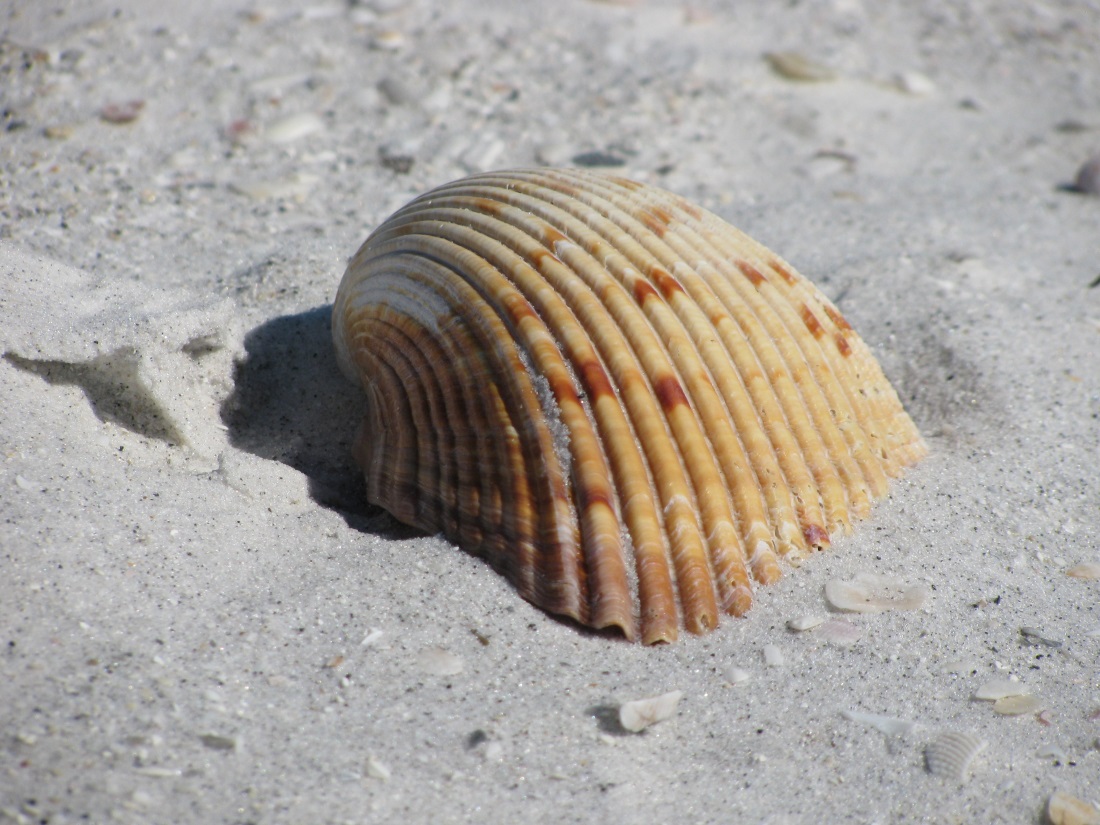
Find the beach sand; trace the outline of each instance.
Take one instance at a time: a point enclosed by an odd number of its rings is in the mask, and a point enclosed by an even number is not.
[[[1100,582],[1066,572],[1100,559],[1100,199],[1065,189],[1100,146],[1100,11],[1090,2],[668,2],[359,0],[159,3],[134,0],[0,1],[0,651],[0,822],[451,823],[1040,823],[1056,790],[1100,804]],[[349,452],[363,400],[338,372],[330,343],[330,306],[346,262],[373,227],[414,195],[477,170],[594,162],[699,202],[782,255],[833,299],[879,358],[931,448],[855,530],[757,594],[753,610],[706,635],[652,648],[581,630],[529,606],[488,565],[369,506]],[[867,572],[930,590],[922,609],[845,616],[862,634],[848,647],[787,629],[788,619],[830,615],[823,585]],[[986,744],[961,781],[928,771],[925,750],[945,732],[963,732]],[[617,724],[620,703],[677,690],[684,694],[674,716],[635,735]],[[972,697],[985,683],[1017,678],[1038,703],[1014,717]],[[816,83],[781,76],[763,56],[795,51],[833,75]]]

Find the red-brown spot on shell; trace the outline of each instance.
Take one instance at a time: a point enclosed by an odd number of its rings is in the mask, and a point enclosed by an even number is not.
[[[824,334],[824,330],[817,318],[809,307],[803,304],[800,311],[802,319],[807,328],[815,339],[820,339]]]
[[[754,286],[759,287],[765,280],[764,276],[754,267],[746,261],[738,261],[736,264],[737,268],[752,282]]]
[[[656,290],[653,286],[644,280],[638,279],[633,286],[633,291],[634,297],[639,305],[644,305],[645,301],[650,298],[659,298]]]
[[[796,281],[795,276],[777,259],[773,259],[771,262],[771,268],[785,280],[790,285],[794,285]]]
[[[668,226],[672,220],[672,216],[665,210],[656,206],[652,206],[640,213],[639,218],[646,226],[659,237],[664,237]]]
[[[474,199],[473,205],[475,210],[484,214],[498,217],[505,211],[505,204],[488,198],[479,198]]]
[[[663,409],[667,412],[678,406],[688,404],[687,398],[679,381],[674,376],[664,376],[654,381],[654,389]]]
[[[671,300],[674,294],[681,293],[685,291],[679,281],[663,268],[658,266],[652,266],[649,270],[649,275],[652,281],[656,283],[658,287],[667,300]]]
[[[838,333],[835,337],[837,348],[841,355],[846,357],[851,355],[851,348],[846,338],[843,333]]]
[[[842,315],[836,310],[827,304],[823,306],[825,312],[830,319],[839,329],[847,331],[852,329],[850,325]]]
[[[603,366],[597,360],[589,360],[581,363],[577,366],[583,384],[589,397],[594,401],[598,397],[614,396],[614,390]]]
[[[545,226],[542,231],[541,241],[546,247],[553,249],[554,245],[559,242],[569,240],[566,236],[556,229],[549,226]]]

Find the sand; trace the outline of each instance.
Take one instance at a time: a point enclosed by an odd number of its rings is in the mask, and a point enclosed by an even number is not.
[[[1100,802],[1100,582],[1066,575],[1074,565],[1100,561],[1100,199],[1060,189],[1100,146],[1100,10],[1088,2],[771,3],[412,0],[214,2],[8,0],[0,5],[0,268],[0,822],[452,823],[751,823],[1040,822],[1055,790]],[[362,402],[337,371],[329,340],[329,308],[346,260],[385,215],[430,186],[482,169],[596,161],[705,205],[781,254],[833,298],[883,363],[932,449],[854,533],[757,594],[753,611],[708,635],[653,649],[577,629],[526,604],[487,565],[368,506],[348,452]],[[866,573],[890,576],[931,593],[921,609],[848,616],[861,638],[846,647],[785,625],[803,616],[830,617],[824,584]],[[945,732],[964,732],[986,743],[962,781],[928,772],[925,749]],[[620,703],[682,690],[674,716],[637,734],[619,726]],[[1004,716],[972,695],[991,680],[1016,678],[1040,701],[1022,716]],[[830,69],[834,79],[807,83],[779,75],[762,55],[792,50]]]

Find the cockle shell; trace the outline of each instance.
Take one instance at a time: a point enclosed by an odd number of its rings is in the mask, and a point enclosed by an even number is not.
[[[441,186],[404,206],[373,233],[350,261],[334,303],[333,334],[341,369],[367,393],[366,413],[355,445],[370,499],[401,521],[444,536],[494,565],[530,601],[548,611],[650,643],[675,640],[680,626],[698,634],[716,627],[721,611],[739,616],[752,605],[752,579],[765,584],[781,576],[779,557],[795,560],[868,513],[871,500],[887,492],[887,479],[925,455],[924,443],[867,347],[829,300],[776,255],[705,210],[661,189],[588,171],[536,169],[483,174]]]

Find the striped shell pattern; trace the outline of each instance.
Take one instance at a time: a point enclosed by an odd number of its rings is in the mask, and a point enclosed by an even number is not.
[[[871,501],[887,492],[887,479],[924,456],[925,445],[867,347],[827,298],[777,256],[712,214],[658,188],[587,171],[536,169],[482,174],[442,186],[399,210],[370,236],[348,265],[334,305],[333,334],[341,367],[366,393],[366,411],[354,449],[366,479],[368,498],[401,521],[447,538],[493,564],[532,604],[595,628],[613,628],[647,643],[675,640],[681,627],[698,634],[716,627],[720,613],[740,615],[752,605],[752,582],[769,583],[781,575],[780,556],[795,562],[868,513]]]

